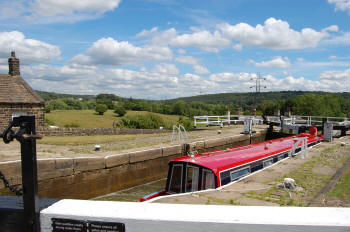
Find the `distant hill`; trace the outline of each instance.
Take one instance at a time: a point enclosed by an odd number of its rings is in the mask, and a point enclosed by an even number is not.
[[[67,98],[72,98],[76,99],[81,98],[85,100],[91,100],[96,98],[96,96],[94,95],[81,95],[69,94],[65,94],[50,92],[40,91],[36,90],[36,91],[39,95],[41,97],[46,101],[54,99]]]
[[[275,92],[262,92],[257,94],[255,93],[224,93],[201,95],[193,96],[189,97],[185,97],[167,100],[146,100],[152,102],[167,102],[172,103],[181,100],[188,103],[196,101],[211,104],[238,105],[249,105],[258,104],[265,100],[269,100],[274,101],[291,99],[304,94],[310,93],[320,95],[325,95],[331,92],[313,91],[277,91]],[[66,94],[57,93],[41,91],[35,90],[46,102],[53,99],[68,98],[72,98],[76,99],[81,98],[85,100],[95,100],[97,96],[93,95],[88,95]],[[350,92],[344,92],[342,93],[334,93],[350,101]],[[102,95],[112,95],[120,99],[128,99],[109,94],[99,94]]]
[[[225,93],[213,94],[201,95],[189,97],[185,97],[167,100],[171,102],[175,101],[182,100],[186,102],[190,102],[197,101],[205,103],[214,104],[237,105],[252,105],[256,99],[256,103],[258,104],[264,100],[273,100],[271,101],[285,100],[297,97],[297,96],[309,93],[320,95],[324,95],[329,94],[329,92],[315,91],[280,91],[278,92],[262,92],[257,94],[255,93]],[[350,100],[350,95],[349,91],[344,93],[334,93],[339,95],[348,100]]]

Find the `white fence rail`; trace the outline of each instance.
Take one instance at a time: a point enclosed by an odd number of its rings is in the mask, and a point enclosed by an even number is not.
[[[284,124],[293,125],[301,124],[310,126],[313,124],[317,125],[321,125],[323,121],[322,121],[324,117],[326,120],[326,122],[331,123],[334,125],[346,125],[350,124],[350,120],[349,118],[341,117],[333,117],[313,116],[302,116],[294,115],[290,117],[283,117],[283,122]],[[276,122],[280,122],[280,117],[268,117],[270,122],[271,121]]]
[[[254,125],[258,124],[262,124],[263,120],[261,117],[252,116],[234,115],[229,116],[225,115],[223,116],[194,116],[194,126],[197,127],[198,125],[213,126],[211,125],[217,126],[221,126],[221,127],[225,124],[229,125],[232,124],[243,123],[245,119],[249,118],[253,120]]]

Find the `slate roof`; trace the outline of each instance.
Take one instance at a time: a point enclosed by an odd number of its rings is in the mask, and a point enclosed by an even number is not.
[[[23,80],[21,76],[11,76],[7,74],[0,74],[0,103],[13,103],[11,104],[29,103],[44,104],[44,100]]]

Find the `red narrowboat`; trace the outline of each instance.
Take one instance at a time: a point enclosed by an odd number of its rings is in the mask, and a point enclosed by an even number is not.
[[[303,133],[295,136],[286,137],[262,142],[204,153],[176,158],[169,162],[169,170],[165,190],[148,195],[140,199],[140,202],[148,200],[158,196],[199,191],[209,189],[214,189],[228,184],[250,174],[267,167],[290,156],[293,148],[297,154],[302,148],[302,144],[299,144],[301,138],[305,138],[306,144],[303,145],[309,147],[321,142],[324,136],[315,136],[307,133]]]

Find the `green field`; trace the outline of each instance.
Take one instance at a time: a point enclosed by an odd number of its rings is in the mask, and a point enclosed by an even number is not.
[[[116,124],[120,119],[120,117],[117,117],[113,111],[109,110],[102,115],[98,115],[95,111],[91,110],[59,110],[53,111],[45,114],[45,118],[49,125],[54,125],[60,127],[69,127],[92,128],[112,128],[114,124]],[[155,113],[150,113],[160,116],[164,120],[165,124],[170,125],[178,124],[177,123],[179,116],[175,115],[166,115]],[[150,112],[140,111],[128,111],[125,116],[137,115],[142,114],[147,114]]]

